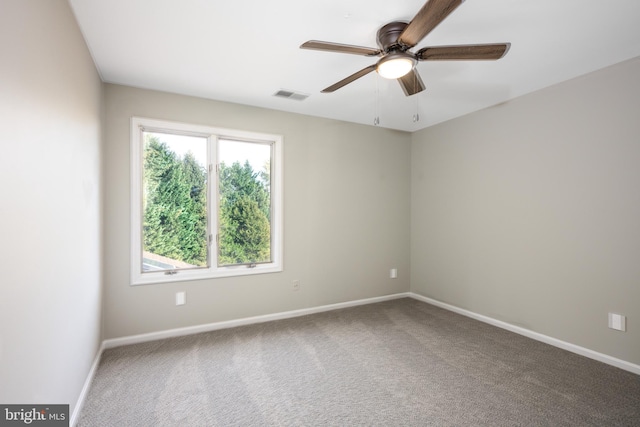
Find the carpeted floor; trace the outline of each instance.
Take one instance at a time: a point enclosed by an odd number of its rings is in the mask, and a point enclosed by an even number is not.
[[[640,426],[640,376],[565,351],[412,299],[400,299],[391,301],[266,323],[116,348],[105,351],[79,421],[79,426],[606,426]]]

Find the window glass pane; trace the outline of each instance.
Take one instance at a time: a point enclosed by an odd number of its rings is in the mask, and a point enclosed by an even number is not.
[[[199,268],[208,266],[207,177],[207,138],[154,132],[143,132],[144,143],[143,158],[142,243],[142,272]]]
[[[272,262],[271,227],[271,145],[259,143],[220,139],[218,143],[218,179],[219,203],[218,222],[219,226],[218,265],[223,266]]]

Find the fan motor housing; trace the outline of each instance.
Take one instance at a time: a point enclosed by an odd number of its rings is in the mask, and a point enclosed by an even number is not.
[[[397,41],[408,24],[407,22],[395,21],[385,25],[378,30],[377,35],[377,42],[379,47],[386,53],[387,53],[393,50],[404,50]]]

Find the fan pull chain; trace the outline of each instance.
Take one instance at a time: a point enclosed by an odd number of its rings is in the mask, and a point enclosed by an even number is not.
[[[413,122],[415,123],[419,122],[420,118],[419,113],[419,95],[418,93],[414,95],[416,98],[416,112],[413,116]],[[417,86],[417,76],[416,74],[415,80],[416,80],[414,84]]]
[[[375,107],[375,113],[374,111],[375,116],[373,122],[374,126],[378,126],[380,124],[379,111],[379,76],[376,75],[375,82],[375,99],[374,103]]]

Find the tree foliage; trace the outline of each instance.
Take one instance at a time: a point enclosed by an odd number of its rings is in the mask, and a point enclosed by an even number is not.
[[[145,146],[144,158],[145,200],[143,223],[143,246],[145,251],[198,266],[205,266],[207,262],[206,176],[206,171],[197,162],[191,152],[180,158],[163,143],[155,137],[148,137]]]
[[[241,166],[239,162],[234,162],[231,166],[221,163],[219,172],[220,200],[220,222],[219,261],[222,265],[263,262],[270,261],[270,197],[267,184],[264,179],[264,174],[254,172],[251,166],[248,162]]]
[[[143,246],[145,251],[197,266],[207,266],[207,171],[190,152],[181,158],[164,143],[154,136],[148,135],[145,141],[144,160],[144,181]],[[263,172],[255,172],[247,161],[242,165],[236,162],[229,166],[223,163],[219,166],[219,245],[218,264],[229,265],[270,261],[271,254],[270,223],[271,217],[270,194],[270,177],[268,163]]]

